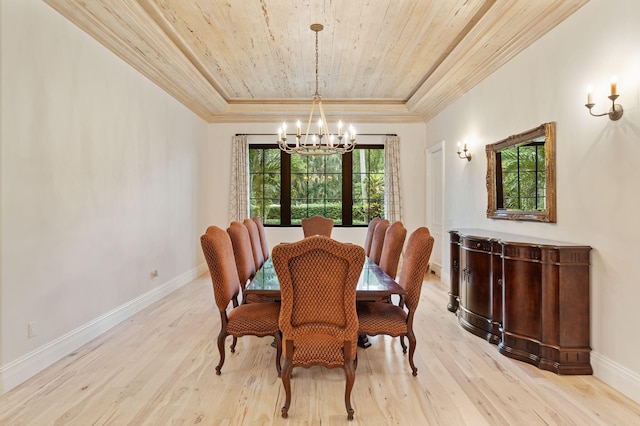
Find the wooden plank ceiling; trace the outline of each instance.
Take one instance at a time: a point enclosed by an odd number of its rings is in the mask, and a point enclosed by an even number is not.
[[[309,29],[312,23],[322,23],[325,29],[319,33],[319,90],[328,116],[341,116],[355,122],[412,122],[429,120],[521,51],[584,5],[589,0],[315,0],[44,0],[50,5],[208,122],[274,122],[308,114],[315,87],[315,33]]]

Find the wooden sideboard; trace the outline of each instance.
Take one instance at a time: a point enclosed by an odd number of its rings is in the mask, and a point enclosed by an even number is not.
[[[451,284],[448,309],[457,314],[460,325],[465,329],[497,345],[500,353],[559,374],[593,374],[590,362],[590,319],[589,310],[590,264],[590,247],[477,229],[450,230],[451,270]]]

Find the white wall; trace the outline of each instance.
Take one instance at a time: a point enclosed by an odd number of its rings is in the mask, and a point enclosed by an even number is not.
[[[418,227],[425,225],[424,197],[425,191],[424,173],[425,161],[425,147],[424,124],[386,124],[354,123],[359,134],[381,134],[396,133],[400,138],[401,152],[400,165],[401,169],[402,215],[403,222],[409,233]],[[264,124],[231,123],[210,125],[210,140],[218,149],[215,156],[218,167],[215,177],[216,186],[223,188],[230,188],[231,160],[231,139],[236,134],[276,134],[279,122]],[[279,242],[295,241],[302,238],[302,231],[299,227],[266,227],[266,233],[271,248]],[[331,236],[341,241],[363,244],[367,228],[344,228],[336,227]],[[216,199],[216,222],[210,223],[225,228],[229,223],[228,208],[229,200],[228,191]],[[265,136],[265,143],[274,143],[275,137]]]
[[[640,343],[638,339],[637,302],[640,298],[638,250],[636,241],[640,233],[637,223],[640,200],[637,195],[640,172],[637,161],[640,155],[640,58],[638,47],[640,43],[640,3],[636,0],[592,0],[574,15],[487,79],[427,124],[427,142],[429,146],[444,140],[446,161],[446,228],[475,227],[591,245],[591,322],[592,364],[596,375],[640,402]],[[557,224],[548,224],[486,219],[486,158],[483,146],[548,121],[555,121],[557,125]],[[595,113],[608,111],[609,79],[617,74],[619,101],[624,107],[624,115],[620,121],[591,117],[585,107],[587,88],[591,81],[594,86]],[[455,154],[456,142],[468,139],[474,156],[471,162],[459,160]],[[449,271],[449,256],[444,256],[444,270]]]
[[[0,4],[1,33],[0,98],[0,391],[5,391],[161,296],[192,279],[204,266],[198,239],[213,213],[212,187],[208,181],[209,170],[202,167],[208,154],[207,124],[44,3],[37,0],[3,0]],[[27,338],[27,323],[36,322],[36,337]],[[158,269],[159,276],[151,281],[149,272]]]

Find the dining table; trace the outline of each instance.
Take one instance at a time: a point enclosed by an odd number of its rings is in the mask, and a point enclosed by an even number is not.
[[[387,274],[369,257],[365,257],[365,261],[360,275],[356,289],[356,301],[372,301],[388,298],[393,295],[402,295],[406,294],[406,290]],[[280,299],[280,284],[271,258],[268,258],[250,282],[243,291],[243,300],[249,294],[256,294],[275,301]],[[359,336],[358,346],[366,348],[371,345],[366,336]]]
[[[400,295],[406,294],[406,290],[387,274],[372,260],[366,256],[356,289],[356,300],[360,301],[375,300],[383,299],[395,294]],[[271,258],[268,258],[244,290],[243,296],[250,294],[257,294],[273,300],[280,300],[280,284]]]

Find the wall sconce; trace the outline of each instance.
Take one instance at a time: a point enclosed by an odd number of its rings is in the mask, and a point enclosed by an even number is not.
[[[597,117],[608,115],[611,121],[615,121],[619,120],[623,114],[623,109],[622,105],[618,104],[616,105],[615,101],[619,96],[617,93],[617,83],[614,77],[611,83],[611,94],[607,97],[612,101],[612,106],[609,111],[609,112],[601,114],[593,114],[592,109],[595,105],[592,100],[592,91],[590,87],[589,89],[587,99],[587,104],[584,105],[589,109],[589,112],[592,116]]]
[[[472,156],[470,152],[469,152],[467,148],[467,144],[465,143],[463,148],[461,151],[461,145],[462,144],[458,143],[457,148],[457,153],[460,159],[466,159],[469,161],[471,161]]]

